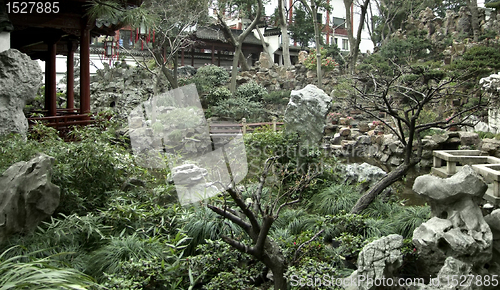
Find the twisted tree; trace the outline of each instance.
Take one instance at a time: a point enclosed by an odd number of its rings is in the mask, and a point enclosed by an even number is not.
[[[367,114],[385,125],[404,147],[404,156],[403,163],[374,185],[361,197],[352,209],[351,213],[359,214],[387,187],[399,180],[414,166],[422,159],[422,133],[431,128],[437,128],[446,129],[452,126],[463,125],[470,125],[470,116],[478,111],[486,108],[490,101],[478,90],[470,91],[464,90],[468,78],[464,75],[448,74],[441,70],[433,69],[423,65],[397,65],[393,63],[390,75],[384,74],[377,70],[372,71],[353,79],[351,88],[344,91],[343,97],[350,106]],[[449,107],[431,119],[424,118],[424,114],[456,99],[460,100],[461,107]],[[386,114],[387,118],[380,118],[381,112]]]
[[[240,192],[234,185],[226,189],[226,191],[237,206],[235,209],[225,204],[224,206],[207,205],[211,210],[242,228],[249,238],[247,241],[241,241],[231,237],[223,236],[222,239],[240,252],[250,254],[269,268],[273,272],[274,285],[274,289],[279,290],[284,290],[288,289],[288,284],[284,276],[287,268],[287,261],[278,244],[269,237],[269,232],[273,224],[278,218],[281,210],[286,206],[298,203],[300,200],[300,194],[310,183],[316,174],[309,168],[306,174],[303,174],[300,179],[290,186],[285,189],[282,186],[278,192],[265,198],[263,196],[263,191],[266,178],[273,164],[279,157],[273,157],[266,160],[263,172],[260,177],[258,187],[252,194],[251,202],[244,200]]]

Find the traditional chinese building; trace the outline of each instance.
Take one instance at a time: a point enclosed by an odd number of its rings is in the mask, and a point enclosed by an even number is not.
[[[90,49],[91,37],[101,35],[115,35],[115,31],[124,25],[118,20],[98,21],[90,19],[88,15],[89,2],[85,0],[62,0],[51,2],[10,2],[6,0],[0,0],[0,16],[0,32],[3,38],[10,33],[10,47],[25,53],[33,59],[39,59],[45,61],[45,105],[44,115],[52,122],[56,123],[69,121],[68,115],[71,115],[72,124],[83,123],[87,120],[90,112]],[[56,55],[65,55],[67,59],[67,108],[57,108],[56,83]],[[80,107],[75,109],[74,94],[74,53],[79,47],[80,57]],[[123,5],[129,7],[139,5],[143,0],[125,0]],[[32,7],[30,3],[35,3]]]

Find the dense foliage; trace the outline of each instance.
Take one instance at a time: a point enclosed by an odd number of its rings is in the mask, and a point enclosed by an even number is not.
[[[108,289],[187,289],[191,287],[206,289],[268,289],[271,284],[266,277],[265,267],[251,256],[236,251],[221,240],[221,235],[231,235],[245,239],[245,234],[236,226],[203,206],[180,207],[176,204],[175,189],[165,182],[169,169],[155,170],[142,168],[137,165],[124,142],[115,139],[113,129],[103,130],[90,127],[75,131],[74,136],[79,142],[64,142],[49,128],[37,124],[26,142],[15,136],[1,137],[0,169],[4,170],[14,162],[30,159],[36,152],[43,152],[56,158],[52,180],[64,194],[58,213],[42,224],[34,234],[26,236],[13,236],[0,247],[0,271],[4,265],[12,274],[3,274],[1,279],[28,279],[32,268],[44,277],[55,277],[44,281],[45,285],[56,282],[63,290],[77,278],[80,289],[90,289],[92,284]],[[288,274],[310,275],[312,269],[336,269],[337,275],[348,275],[352,270],[352,264],[344,263],[354,259],[364,244],[377,237],[394,232],[409,236],[412,230],[429,215],[428,207],[403,207],[395,198],[375,203],[365,216],[350,215],[345,213],[360,194],[355,186],[343,185],[335,176],[335,160],[324,160],[321,152],[313,148],[299,148],[296,136],[263,130],[245,137],[251,171],[246,180],[247,190],[242,192],[245,198],[251,197],[252,185],[261,172],[264,159],[290,150],[279,160],[275,175],[271,175],[264,191],[272,195],[278,189],[275,182],[281,180],[282,187],[294,183],[300,175],[297,170],[300,164],[322,163],[325,169],[303,195],[309,197],[282,212],[270,231],[270,238],[275,240],[284,253],[289,266]],[[212,203],[235,207],[234,203],[223,195],[212,199]],[[319,229],[326,229],[324,234],[307,243]],[[279,174],[284,167],[288,173],[284,176]],[[143,183],[129,183],[132,178]],[[86,181],[86,173],[94,179]],[[33,286],[38,282],[29,278]]]

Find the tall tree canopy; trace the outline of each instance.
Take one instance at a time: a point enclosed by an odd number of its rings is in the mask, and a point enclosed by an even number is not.
[[[293,23],[289,27],[291,34],[292,39],[298,43],[302,48],[308,47],[309,42],[314,41],[314,26],[311,14],[306,13],[306,11],[302,4],[299,4],[293,12]]]

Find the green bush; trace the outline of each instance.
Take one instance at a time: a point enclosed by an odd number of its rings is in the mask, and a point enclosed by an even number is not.
[[[249,286],[249,281],[241,278],[250,277],[250,275],[240,275],[245,272],[250,271],[254,271],[264,266],[259,263],[259,267],[253,267],[248,269],[242,264],[252,264],[256,263],[250,255],[239,252],[226,243],[221,240],[211,240],[207,239],[205,244],[199,245],[196,250],[197,255],[189,258],[190,267],[193,277],[196,277],[198,283],[206,284],[205,289],[253,289],[242,286]],[[233,275],[239,278],[240,282],[235,283]],[[253,277],[257,276],[257,273],[252,273]],[[233,288],[238,285],[243,287]],[[227,287],[219,287],[224,285]]]
[[[244,140],[247,158],[249,172],[248,177],[258,176],[262,170],[262,169],[267,158],[274,156],[283,156],[276,162],[282,165],[284,165],[295,160],[298,155],[297,153],[298,147],[298,136],[295,134],[290,134],[283,131],[275,132],[269,127],[256,130],[251,134],[244,135]]]
[[[232,97],[232,95],[230,91],[227,87],[217,87],[213,89],[207,94],[202,97],[202,102],[205,108],[208,105],[212,106],[216,105],[220,101],[228,99]]]
[[[414,36],[409,36],[405,39],[396,38],[392,38],[385,44],[381,46],[380,53],[381,56],[387,59],[392,59],[397,63],[402,64],[407,62],[411,63],[417,59],[426,58],[428,55],[427,50],[430,50],[432,48],[429,40],[424,37],[420,35]]]
[[[130,154],[122,147],[110,143],[113,137],[98,127],[88,127],[81,129],[74,129],[71,135],[79,142],[63,142],[52,129],[42,125],[38,125],[33,128],[28,140],[24,142],[21,137],[14,135],[0,138],[0,170],[4,170],[14,163],[21,161],[27,161],[34,157],[36,153],[41,152],[55,158],[55,163],[53,167],[52,182],[61,188],[61,201],[57,211],[67,214],[78,213],[84,215],[89,211],[104,206],[110,196],[107,192],[120,188],[125,176],[134,174],[136,168]]]
[[[225,84],[229,78],[229,74],[224,68],[213,65],[207,65],[202,67],[198,68],[197,72],[193,78],[192,78],[197,87],[199,94],[202,95],[208,93],[214,89]]]
[[[121,250],[118,248],[102,248],[102,257],[98,256],[98,263],[102,263],[105,265],[111,265],[111,260],[116,266],[109,268],[110,272],[99,273],[104,289],[120,290],[125,289],[187,289],[194,284],[189,282],[189,259],[184,258],[183,250],[186,238],[181,232],[173,237],[162,242],[151,240],[142,245],[138,244],[137,252],[128,252],[135,249],[135,246],[130,249],[128,245],[124,245],[125,249]],[[112,250],[115,254],[108,253],[104,253],[104,249]],[[152,245],[160,251],[148,249]],[[119,252],[123,252],[127,255],[120,257]],[[109,260],[99,261],[100,259],[109,257]]]
[[[496,31],[492,30],[485,30],[482,35],[479,36],[478,41],[482,41],[486,39],[495,39],[495,37],[499,34]]]
[[[421,35],[414,35],[412,36],[408,36],[406,39],[392,38],[385,44],[381,46],[380,51],[371,55],[364,59],[362,63],[357,68],[358,70],[367,72],[372,71],[386,75],[393,76],[395,71],[393,66],[397,64],[401,65],[406,64],[410,64],[420,59],[429,59],[433,56],[431,42]]]
[[[219,101],[216,106],[212,107],[212,111],[213,115],[230,120],[236,121],[240,121],[244,118],[246,118],[247,122],[258,121],[264,119],[265,111],[261,103],[253,101],[248,98],[237,97],[235,98],[231,98]]]
[[[280,90],[278,91],[272,91],[263,97],[263,101],[268,104],[287,104],[290,98],[291,91],[287,90]]]
[[[268,93],[266,89],[260,85],[253,81],[246,83],[238,87],[235,93],[235,97],[238,98],[247,99],[253,102],[260,102],[266,97]]]
[[[156,239],[144,240],[135,235],[120,237],[112,237],[108,244],[102,247],[93,253],[90,260],[89,266],[87,271],[96,277],[100,277],[105,272],[109,274],[114,274],[120,272],[124,262],[125,263],[134,261],[151,260],[156,257],[162,259],[164,254],[164,247],[162,243]]]
[[[500,51],[497,47],[479,46],[475,46],[465,52],[461,60],[457,60],[450,65],[449,68],[453,73],[459,76],[463,75],[465,71],[468,73],[464,78],[476,81],[493,73],[498,71],[500,68]]]
[[[308,257],[304,259],[300,265],[294,265],[288,268],[285,276],[290,282],[290,290],[295,290],[302,289],[300,290],[319,289],[315,284],[319,278],[325,289],[338,289],[335,287],[335,279],[345,277],[349,275],[349,272],[340,272],[330,263],[316,260]],[[333,284],[331,283],[333,278]],[[303,282],[303,285],[299,284]]]

